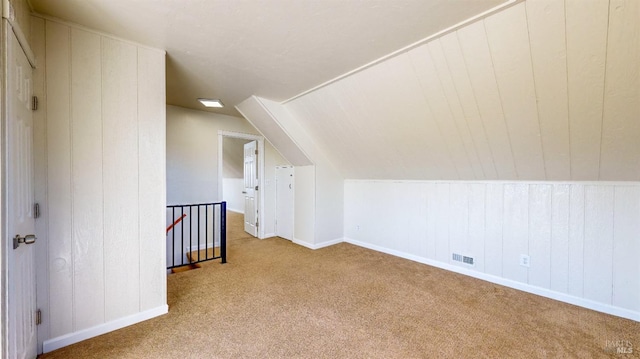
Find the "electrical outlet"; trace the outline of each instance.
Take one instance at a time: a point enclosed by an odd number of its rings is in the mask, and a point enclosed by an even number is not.
[[[527,267],[527,268],[530,267],[530,259],[529,255],[523,254],[520,255],[520,260],[519,262],[520,266]]]

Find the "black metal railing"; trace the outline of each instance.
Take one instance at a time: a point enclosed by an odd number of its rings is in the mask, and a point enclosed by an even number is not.
[[[226,263],[226,202],[179,205],[171,205],[167,206],[167,260],[167,269],[170,269],[216,259],[221,259],[221,263]]]

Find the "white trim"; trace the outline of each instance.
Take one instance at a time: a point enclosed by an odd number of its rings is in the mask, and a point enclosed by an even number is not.
[[[262,224],[264,221],[264,193],[266,188],[265,183],[265,152],[264,147],[265,136],[222,130],[218,130],[218,152],[217,156],[218,166],[218,195],[219,201],[223,199],[223,137],[239,138],[257,142],[258,156],[258,174],[259,178],[258,203],[258,222]],[[259,225],[257,233],[257,238],[264,239],[264,225]]]
[[[14,18],[13,9],[10,2],[7,2],[6,5],[9,9],[9,14],[3,12],[3,16],[7,21],[12,30],[15,35],[19,45],[20,45],[28,61],[32,68],[36,69],[36,61],[35,56],[26,37],[19,24]]]
[[[198,246],[188,246],[190,247],[186,247],[185,257],[186,256],[188,252],[189,254],[191,252],[201,250],[206,248],[201,248]],[[214,243],[207,243],[206,249],[210,249],[219,248],[220,246],[219,240],[218,240]]]
[[[47,340],[43,344],[43,352],[45,353],[97,336],[126,327],[155,317],[168,313],[168,305],[163,305],[158,307],[129,316],[105,323],[89,328]]]
[[[316,244],[311,244],[305,241],[303,241],[295,238],[291,241],[294,243],[305,247],[314,250],[320,249],[326,247],[340,243],[344,242],[344,238],[339,238],[332,240],[323,242]]]
[[[228,207],[227,206],[227,211],[233,212],[235,213],[244,214],[244,211],[242,210],[232,208]]]
[[[384,61],[409,51],[419,46],[462,28],[472,23],[483,19],[507,8],[518,3],[525,1],[526,0],[507,0],[507,1],[481,13],[447,28],[439,31],[434,34],[420,40],[366,64],[323,83],[283,101],[282,105],[322,88],[356,73],[378,64]]]
[[[261,100],[261,98],[253,94],[250,98],[254,99],[259,105],[269,116],[272,120],[272,123],[276,124],[280,129],[298,149],[303,155],[307,159],[308,163],[306,164],[299,164],[293,166],[302,166],[315,165],[314,161],[312,161],[310,156],[306,152],[303,147],[299,145],[297,141],[289,133],[282,125],[278,119]],[[235,106],[236,110],[242,115],[244,119],[248,122],[266,138],[258,126],[255,125],[248,116],[244,114],[238,106]],[[289,159],[280,152],[281,151],[274,146],[273,147],[283,158],[292,163]]]
[[[582,298],[559,292],[511,280],[461,267],[456,266],[446,263],[386,248],[349,238],[345,238],[344,241],[351,244],[384,253],[421,263],[442,269],[458,273],[489,282],[507,287],[578,306],[600,312],[640,322],[640,312],[638,312]]]
[[[278,236],[274,233],[268,233],[264,235],[265,240],[267,238],[276,237]]]

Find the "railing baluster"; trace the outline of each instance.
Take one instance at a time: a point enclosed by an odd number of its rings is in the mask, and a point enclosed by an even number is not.
[[[211,216],[211,246],[212,246],[211,251],[211,256],[215,257],[216,255],[216,205],[214,204],[212,205],[211,206],[211,212],[213,213]]]
[[[205,205],[205,260],[206,260],[210,259],[208,257],[208,205]]]
[[[226,203],[227,202],[223,201],[220,206],[221,210],[220,211],[221,225],[220,232],[221,230],[220,247],[220,251],[221,263],[226,263]]]
[[[175,266],[175,231],[174,229],[172,232],[172,267]],[[172,210],[172,219],[175,218],[175,207],[173,207]],[[173,228],[175,229],[175,227]]]
[[[181,264],[184,265],[184,223],[182,222],[180,223],[181,227],[181,250],[182,254],[181,259]],[[184,207],[181,207],[181,217],[185,216],[184,215]]]
[[[193,233],[192,226],[192,207],[190,204],[189,209],[189,251],[188,256],[189,262],[190,264],[193,260],[192,255],[192,231]]]
[[[167,227],[167,236],[169,231],[174,231],[171,235],[171,259],[167,268],[169,269],[220,258],[222,263],[226,263],[226,202],[221,202],[217,203],[188,204],[182,205],[170,205],[166,207],[171,209],[171,215],[173,223]],[[180,224],[180,241],[181,247],[180,254],[182,259],[176,264],[176,238],[177,224]],[[196,261],[193,255],[193,225],[195,221],[197,228],[196,240],[198,253]],[[190,217],[188,225],[189,236],[188,241],[189,246],[185,248],[184,218],[188,215]],[[212,253],[210,256],[208,251],[209,227],[212,231]],[[200,254],[202,247],[201,235],[202,229],[204,229],[204,257]],[[202,214],[200,208],[204,205],[204,228],[201,227],[200,218]],[[216,238],[219,238],[219,250],[217,256],[215,251],[216,245]],[[193,220],[193,207],[197,207],[197,219]],[[179,207],[180,218],[176,219],[176,213]],[[211,207],[211,225],[209,218],[209,207]],[[220,225],[216,226],[216,219],[220,220]],[[215,228],[219,228],[220,233],[218,235]],[[189,207],[187,212],[185,207]],[[184,259],[188,256],[187,260]]]

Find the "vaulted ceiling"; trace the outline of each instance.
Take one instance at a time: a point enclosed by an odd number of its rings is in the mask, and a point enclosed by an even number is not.
[[[603,0],[591,1],[569,0],[530,0],[516,5],[288,102],[286,106],[329,156],[346,178],[381,179],[543,180],[640,180],[640,2],[633,0]]]
[[[345,178],[382,179],[510,180],[640,180],[640,2],[635,0],[525,0],[427,41],[422,41],[435,33],[509,1],[504,0],[352,1],[324,0],[225,1],[125,0],[31,0],[36,11],[168,51],[167,103],[202,110],[195,97],[219,97],[228,105],[217,112],[238,115],[233,106],[254,95],[281,103]]]
[[[288,0],[70,0],[30,0],[35,11],[167,51],[167,102],[172,105],[205,110],[195,99],[199,97],[220,98],[226,105],[225,109],[211,111],[239,116],[234,106],[253,94],[278,101],[285,100],[333,78],[507,1],[503,0]]]

